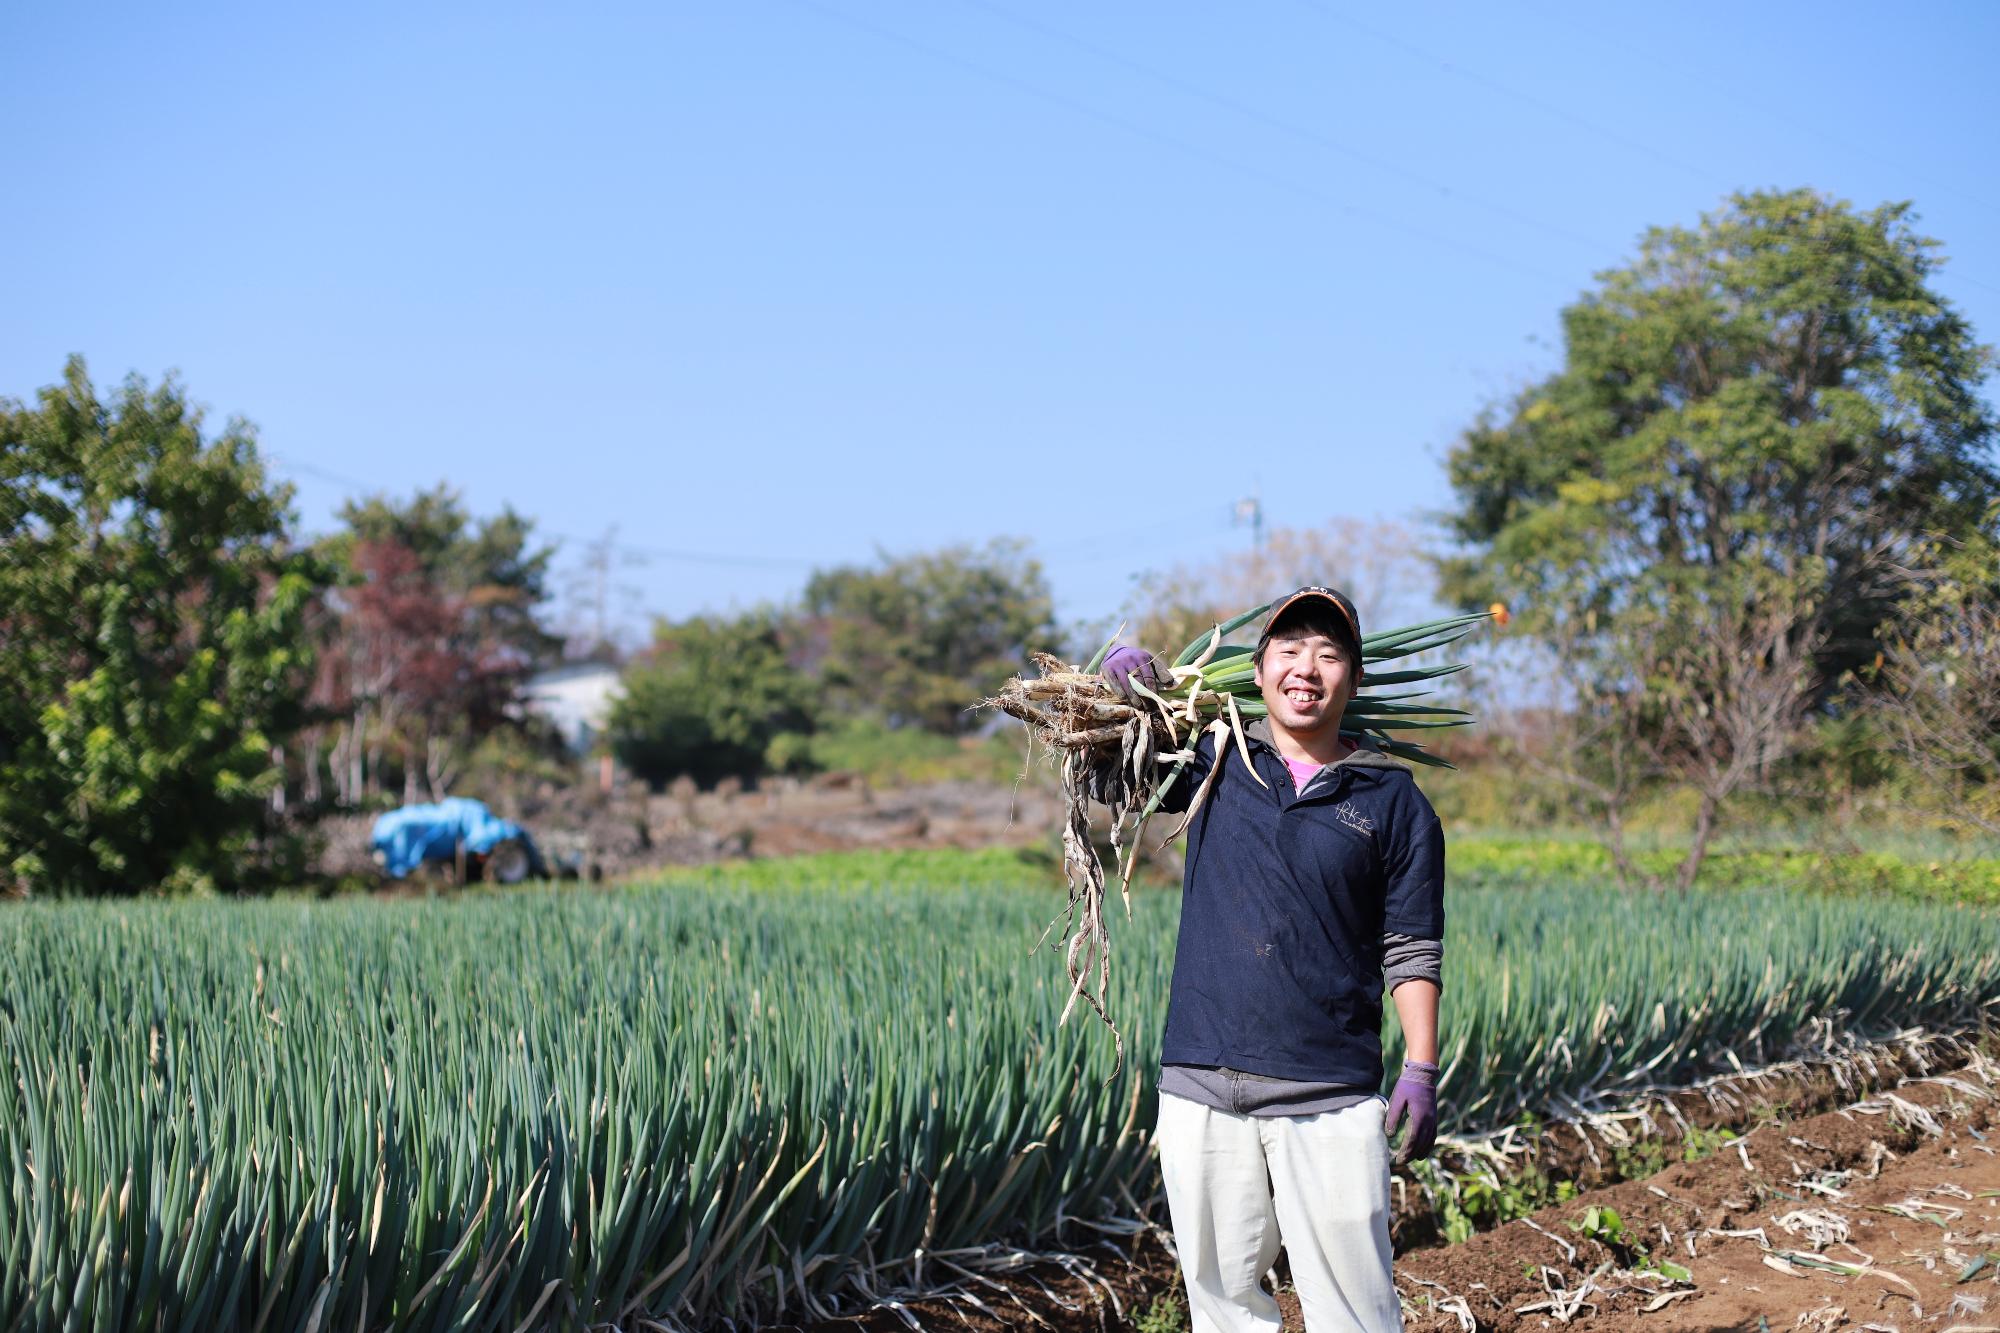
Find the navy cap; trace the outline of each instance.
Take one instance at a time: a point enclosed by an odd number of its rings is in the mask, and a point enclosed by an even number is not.
[[[1286,614],[1307,600],[1319,600],[1335,609],[1335,625],[1348,631],[1348,644],[1357,668],[1361,665],[1362,647],[1358,614],[1351,600],[1335,589],[1318,585],[1310,585],[1300,588],[1277,602],[1265,623],[1257,648],[1258,655],[1272,637],[1273,631]]]

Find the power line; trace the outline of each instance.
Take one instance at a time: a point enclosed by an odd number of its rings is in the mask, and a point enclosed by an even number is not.
[[[1699,177],[1711,184],[1730,185],[1707,170],[1582,116],[1565,107],[1511,87],[1474,70],[1429,52],[1402,38],[1339,12],[1318,0],[1296,0],[1304,7],[1328,19],[1345,25],[1408,54],[1437,65],[1448,72],[1599,135],[1677,169]]]
[[[1845,137],[1827,131],[1746,97],[1736,88],[1699,67],[1685,62],[1673,62],[1680,71],[1697,79],[1714,91],[1778,124],[1812,136],[1882,167],[1908,171],[1905,162],[1888,160]],[[1536,6],[1545,18],[1558,22],[1607,48],[1625,55],[1631,55],[1630,46],[1563,15],[1555,14]],[[1917,176],[1991,212],[1994,208],[1987,201],[1950,182]],[[1659,65],[1658,56],[1649,54],[1649,59]],[[1977,282],[1979,286],[1991,288],[1989,283]]]
[[[801,557],[761,557],[697,551],[677,548],[620,543],[614,549],[647,559],[725,567],[795,571],[815,569],[821,563]],[[550,536],[566,541],[581,543],[584,539],[558,532],[550,532]]]
[[[290,459],[266,449],[261,451],[266,459],[290,471],[328,481],[352,490],[364,492],[373,492],[385,489],[376,483],[368,482],[327,469]]]
[[[1336,10],[1320,0],[1296,0],[1306,8],[1443,69],[1676,168],[1697,175],[1712,184],[1727,184],[1706,170],[1561,106],[1517,89]],[[1836,145],[1871,157],[1847,140],[1781,116],[1741,97],[1714,79],[1695,70],[1695,76],[1743,105]],[[1568,26],[1628,55],[1629,47],[1570,22]],[[2000,286],[1963,273],[1952,275],[1955,280],[1989,291],[2000,292]],[[1984,201],[1959,188],[1938,183],[1974,203],[1985,207]]]
[[[1184,155],[1294,193],[1371,224],[1546,281],[1566,283],[1573,280],[1474,246],[1385,214],[1344,201],[1317,188],[1239,160],[1213,152],[1125,118],[1078,101],[867,20],[861,19],[812,0],[787,0],[791,4],[999,84]]]
[[[611,543],[609,549],[643,558],[722,567],[794,571],[818,567],[819,562],[797,557],[757,556],[628,543]],[[265,456],[291,471],[325,480],[363,494],[385,493],[387,488],[376,482],[371,482],[265,451]],[[601,544],[601,540],[543,528],[542,536],[579,546]]]
[[[622,542],[607,542],[601,537],[588,538],[540,527],[540,535],[586,549],[595,547],[643,560],[657,560],[711,566],[796,572],[841,566],[845,561],[776,556],[764,557]],[[1156,536],[1185,537],[1184,525],[1215,511],[1214,505],[1196,511],[1157,519],[1145,526],[1115,533],[1099,533],[1046,548],[1030,543],[1030,553],[1043,560],[1090,556],[1107,544]],[[360,494],[386,494],[387,487],[263,450],[264,457],[290,471],[328,481]]]
[[[1519,212],[1506,205],[1476,195],[1375,154],[1222,93],[1216,92],[1034,19],[1020,15],[987,0],[961,1],[1021,27],[1084,51],[1106,61],[1281,132],[1481,208],[1510,221],[1595,249],[1606,249],[1601,241]]]
[[[1150,538],[1163,538],[1173,543],[1183,543],[1190,534],[1189,525],[1203,518],[1220,518],[1220,506],[1210,504],[1178,515],[1156,517],[1144,526],[1111,533],[1094,532],[1090,535],[1036,550],[1035,554],[1044,561],[1055,559],[1089,559],[1103,555],[1106,548],[1120,543]]]
[[[1957,281],[1963,282],[1991,292],[2000,293],[2000,285],[1993,284],[1966,274],[1960,273],[1955,276]]]

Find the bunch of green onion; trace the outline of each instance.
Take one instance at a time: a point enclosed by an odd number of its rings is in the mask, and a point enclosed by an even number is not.
[[[1451,767],[1448,761],[1416,742],[1388,734],[1393,731],[1429,730],[1469,725],[1473,719],[1463,710],[1410,701],[1427,696],[1427,690],[1378,695],[1371,690],[1435,680],[1465,670],[1464,662],[1381,671],[1368,668],[1453,644],[1494,614],[1490,611],[1444,618],[1369,635],[1362,640],[1363,690],[1357,692],[1343,713],[1340,732],[1352,741],[1370,743],[1393,756],[1429,766]],[[1233,721],[1265,716],[1266,709],[1255,679],[1251,647],[1224,643],[1224,639],[1270,610],[1267,602],[1198,636],[1178,653],[1169,669],[1171,684],[1155,696],[1162,704],[1172,700],[1172,714],[1190,719],[1227,717]],[[1116,640],[1114,636],[1082,670],[1096,674]]]
[[[1201,733],[1214,734],[1216,761],[1167,843],[1185,830],[1225,767],[1225,749],[1233,746],[1246,772],[1262,784],[1250,762],[1244,727],[1266,713],[1250,648],[1224,640],[1270,611],[1268,602],[1214,627],[1180,649],[1157,691],[1133,680],[1130,700],[1098,673],[1116,635],[1084,666],[1067,665],[1049,654],[1033,654],[1041,676],[1015,678],[989,703],[1022,720],[1059,759],[1066,804],[1063,845],[1070,900],[1059,921],[1072,990],[1059,1022],[1065,1022],[1080,998],[1110,1027],[1122,1052],[1122,1036],[1103,1008],[1109,985],[1109,936],[1103,915],[1105,871],[1090,835],[1090,803],[1107,805],[1125,909],[1130,913],[1129,887],[1147,822],[1191,762]],[[1447,768],[1449,762],[1416,740],[1393,734],[1468,726],[1474,719],[1464,710],[1419,702],[1427,691],[1373,692],[1435,680],[1465,669],[1463,663],[1376,670],[1380,665],[1453,644],[1494,613],[1482,611],[1379,632],[1362,639],[1363,685],[1341,715],[1341,735],[1402,760]]]

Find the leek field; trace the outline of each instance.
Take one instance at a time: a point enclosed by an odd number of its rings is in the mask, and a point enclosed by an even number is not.
[[[1136,892],[1134,920],[1117,919],[1113,1004],[1129,1053],[1114,1079],[1110,1035],[1087,1016],[1058,1031],[1061,961],[1029,950],[1064,896],[1043,871],[988,857],[830,860],[701,874],[608,892],[536,891],[435,900],[15,905],[0,922],[0,1330],[696,1328],[821,1313],[952,1267],[986,1244],[1081,1245],[1141,1210],[1151,1194],[1152,1060],[1163,1015],[1178,895]],[[2000,993],[2000,913],[1918,901],[1738,889],[1664,898],[1628,896],[1597,882],[1473,875],[1451,887],[1445,1007],[1447,1132],[1471,1134],[1596,1095],[1780,1057],[1802,1039],[1972,1024]]]

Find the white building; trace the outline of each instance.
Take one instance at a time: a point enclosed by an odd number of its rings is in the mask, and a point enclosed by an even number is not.
[[[528,679],[522,690],[522,700],[528,710],[549,720],[574,753],[587,753],[604,731],[612,704],[623,695],[619,668],[601,663],[581,663],[551,669]]]

